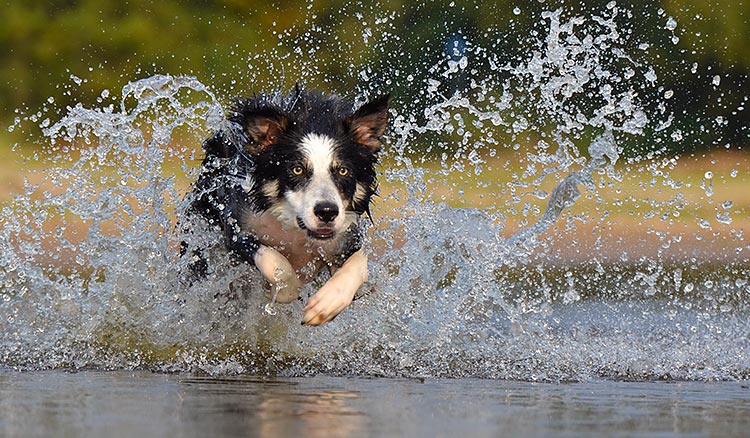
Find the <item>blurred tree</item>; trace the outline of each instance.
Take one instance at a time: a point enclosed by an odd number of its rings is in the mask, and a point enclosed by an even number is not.
[[[131,0],[125,2],[110,0],[6,0],[0,12],[0,125],[10,125],[16,109],[32,115],[51,97],[58,109],[77,102],[92,104],[104,88],[114,95],[125,83],[154,73],[189,74],[212,86],[222,98],[273,88],[288,88],[298,81],[340,92],[356,89],[357,96],[391,89],[409,113],[419,115],[424,103],[425,80],[433,74],[428,67],[471,48],[482,47],[513,61],[529,54],[528,42],[543,39],[545,22],[539,19],[541,11],[562,7],[577,14],[596,15],[605,6],[597,0],[531,2],[424,0],[419,2],[391,1],[308,0],[295,2],[272,0],[177,1]],[[639,37],[633,42],[649,43],[654,61],[663,71],[672,73],[658,79],[664,90],[674,90],[675,125],[699,139],[688,144],[674,143],[672,152],[716,143],[705,123],[722,123],[720,143],[747,144],[748,135],[747,87],[750,70],[748,1],[662,0],[662,10],[648,0],[636,0],[627,5],[633,15],[622,21],[623,31]],[[487,73],[469,70],[439,85],[446,96],[470,86],[471,81]],[[665,28],[669,16],[676,18],[678,43],[673,45]],[[647,153],[655,144],[632,145],[631,153]],[[712,79],[717,75],[722,79],[718,87]],[[690,72],[697,62],[697,73]]]
[[[706,146],[747,146],[750,139],[750,112],[746,108],[750,101],[750,2],[746,0],[664,0],[665,15],[674,19],[676,43],[670,53],[664,54],[665,58],[680,59],[679,68],[673,69],[666,81],[668,86],[675,90],[675,106],[678,110],[677,119],[687,125],[685,129],[703,140]],[[725,134],[722,138],[715,138],[710,134],[717,131]]]

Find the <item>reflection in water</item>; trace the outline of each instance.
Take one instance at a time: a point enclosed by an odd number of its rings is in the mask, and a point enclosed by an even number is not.
[[[640,433],[663,435],[690,434],[723,436],[742,435],[750,426],[750,389],[746,384],[727,382],[622,382],[604,381],[570,384],[551,384],[467,379],[435,380],[372,379],[315,377],[288,379],[226,378],[222,379],[141,372],[45,372],[23,373],[0,370],[0,436],[111,437],[191,437],[256,436],[260,437],[437,436],[470,436],[474,437],[566,434],[588,432],[593,434]]]
[[[247,378],[242,377],[234,379],[194,378],[180,379],[179,384],[183,391],[182,408],[186,413],[185,418],[204,418],[207,411],[217,418],[215,423],[223,424],[229,428],[235,429],[239,420],[240,428],[246,428],[244,433],[262,437],[297,436],[320,437],[346,437],[356,435],[364,431],[368,423],[366,415],[351,407],[351,400],[359,397],[358,393],[341,389],[305,388],[295,382]],[[218,420],[226,417],[226,421]],[[233,433],[242,431],[232,430]]]
[[[292,435],[296,436],[325,437],[352,436],[358,432],[362,432],[366,423],[366,416],[348,406],[349,399],[359,396],[355,393],[344,391],[325,391],[306,394],[290,394],[269,392],[262,394],[263,400],[258,407],[257,417],[261,420],[262,426],[260,436],[266,437],[287,436]]]

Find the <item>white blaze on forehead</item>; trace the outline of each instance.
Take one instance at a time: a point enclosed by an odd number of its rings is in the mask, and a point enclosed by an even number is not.
[[[324,203],[333,203],[338,207],[339,215],[333,220],[333,228],[337,231],[341,231],[347,224],[343,201],[334,181],[331,170],[335,164],[335,152],[336,142],[332,138],[318,134],[309,134],[301,141],[301,151],[305,158],[312,174],[309,182],[297,191],[285,193],[285,198],[293,213],[287,216],[297,217],[303,222],[306,228],[313,230],[318,229],[323,225],[314,212],[315,206]],[[331,224],[325,224],[326,228]]]
[[[331,171],[334,164],[334,149],[336,144],[334,140],[324,135],[314,134],[309,134],[302,140],[302,151],[306,158],[312,172],[312,176],[309,184],[305,189],[306,197],[314,199],[308,199],[308,202],[316,203],[326,201],[336,203],[341,210],[343,206],[340,196],[333,180]]]
[[[334,153],[335,141],[328,136],[317,134],[309,134],[302,140],[302,146],[303,152],[309,161],[314,174],[319,174],[323,172],[329,172],[332,166],[334,158]]]

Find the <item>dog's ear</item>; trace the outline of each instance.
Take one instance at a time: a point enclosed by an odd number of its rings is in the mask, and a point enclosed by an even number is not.
[[[390,94],[386,94],[375,99],[363,105],[351,116],[350,125],[351,134],[356,142],[367,147],[373,152],[377,152],[381,149],[382,145],[380,138],[386,130],[388,121],[388,106],[390,98]]]
[[[272,108],[265,108],[243,114],[244,128],[248,136],[250,143],[246,146],[246,150],[252,154],[257,154],[265,150],[270,146],[278,142],[280,136],[287,128],[289,124],[289,119],[281,112]]]

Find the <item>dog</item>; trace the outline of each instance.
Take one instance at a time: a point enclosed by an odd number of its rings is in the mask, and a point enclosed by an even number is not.
[[[306,303],[302,323],[316,326],[330,321],[351,303],[356,292],[368,278],[367,256],[362,247],[363,239],[360,222],[364,214],[370,219],[370,203],[377,190],[376,164],[383,145],[381,139],[387,127],[390,95],[386,94],[364,104],[354,111],[352,105],[336,95],[327,95],[298,87],[288,95],[256,95],[251,98],[238,99],[227,115],[227,122],[202,144],[205,154],[197,180],[194,184],[188,214],[201,216],[214,228],[222,232],[227,249],[241,260],[255,266],[267,281],[275,301],[285,303],[298,299],[301,287],[315,278],[326,267],[332,276]],[[197,249],[192,251],[195,270],[205,274],[206,263]]]

